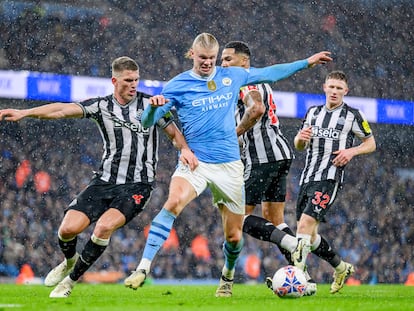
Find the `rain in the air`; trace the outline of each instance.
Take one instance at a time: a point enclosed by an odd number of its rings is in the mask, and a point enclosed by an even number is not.
[[[41,284],[59,285],[68,278],[79,283],[123,283],[137,267],[145,271],[145,283],[218,285],[224,279],[239,284],[262,284],[281,267],[294,263],[295,243],[307,240],[306,270],[316,284],[331,284],[341,265],[352,271],[341,285],[414,284],[414,49],[414,7],[410,0],[229,1],[209,0],[203,1],[101,0],[3,1],[0,5],[0,283]],[[182,84],[181,91],[166,83],[181,73],[194,70],[187,76],[213,93],[243,77],[213,79],[234,68],[221,68],[225,46],[230,41],[243,41],[250,50],[250,67],[257,68],[304,60],[326,50],[332,60],[301,67],[275,82],[260,76],[272,89],[260,94],[270,103],[255,125],[239,137],[236,159],[211,160],[215,149],[227,149],[227,136],[215,141],[203,140],[213,134],[202,129],[235,129],[248,107],[235,93],[222,105],[217,102],[225,97],[206,97],[202,101],[184,102],[196,88]],[[195,171],[176,165],[182,155],[164,130],[173,118],[200,162]],[[165,115],[148,129],[140,123],[150,97],[164,93],[174,104],[171,115]],[[269,181],[258,177],[252,186],[248,181],[255,174],[277,171],[282,162],[274,156],[260,156],[266,148],[280,149],[283,157],[292,152],[284,177],[275,177],[269,191]],[[282,217],[266,220],[274,229],[244,223],[245,204],[255,207],[248,212],[261,218],[271,217],[268,209],[282,208]],[[223,169],[233,161],[243,164],[244,188],[234,191],[234,178]],[[310,176],[311,189],[325,191],[328,200],[323,204],[303,195],[303,174]],[[328,149],[354,148],[340,164],[324,171],[336,156],[318,157]],[[311,110],[341,96],[348,108],[335,120],[335,112],[325,107],[322,112]],[[212,34],[220,44],[214,58],[208,45],[192,45],[200,33]],[[207,119],[220,109],[227,112],[233,108],[242,114],[223,125]],[[312,139],[302,148],[296,148],[295,137],[308,122],[313,124]],[[51,270],[62,262],[73,266],[63,278],[51,282]],[[147,241],[160,244],[150,263],[141,261]],[[125,56],[140,69],[112,67],[114,60]],[[195,174],[203,166],[224,165],[219,175],[206,177],[209,169]],[[185,198],[185,206],[168,199],[172,178],[180,179],[172,193],[175,198]],[[324,80],[333,71],[343,71],[348,80]],[[198,116],[180,106],[188,103],[196,112],[200,104],[208,105]],[[374,149],[358,153],[358,146],[375,140]],[[288,147],[282,148],[270,132],[283,136]],[[51,103],[59,103],[48,110],[27,110]],[[210,70],[207,65],[195,66],[196,62],[218,66],[205,76],[199,74]],[[327,96],[331,81],[339,94]],[[239,74],[250,78],[256,71],[252,68]],[[225,227],[221,215],[234,218]],[[261,121],[266,117],[273,124],[267,129]],[[276,237],[290,228],[291,236]],[[77,289],[69,282],[69,295]],[[322,121],[320,113],[333,114]],[[235,133],[229,145],[238,144]],[[49,297],[61,297],[57,289]],[[229,294],[218,289],[216,296]],[[311,175],[318,166],[322,171]]]

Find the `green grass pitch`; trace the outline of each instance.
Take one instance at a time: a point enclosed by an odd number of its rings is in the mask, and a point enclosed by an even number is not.
[[[170,311],[177,310],[196,310],[267,311],[292,311],[297,310],[306,311],[361,310],[365,311],[376,310],[414,310],[414,287],[399,285],[377,285],[345,286],[340,293],[333,295],[329,294],[329,285],[318,285],[318,291],[315,296],[292,299],[282,299],[273,294],[265,285],[247,285],[235,284],[232,298],[218,298],[214,296],[216,286],[206,285],[197,286],[187,285],[147,285],[135,291],[127,288],[120,284],[80,284],[76,285],[70,297],[65,299],[51,299],[47,296],[52,289],[39,285],[24,285],[0,284],[0,310],[89,310],[123,310],[157,310]]]

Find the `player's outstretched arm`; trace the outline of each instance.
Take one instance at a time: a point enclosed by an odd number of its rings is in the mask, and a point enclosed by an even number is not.
[[[307,58],[308,63],[308,67],[313,67],[316,65],[321,64],[325,64],[332,61],[331,52],[327,51],[322,51],[320,52],[315,54]]]
[[[255,69],[251,68],[249,77],[248,81],[246,85],[251,84],[274,82],[282,80],[294,74],[299,71],[316,66],[318,64],[325,64],[332,61],[331,52],[327,51],[322,51],[311,56],[305,59],[295,61],[288,63],[275,64],[270,66]]]
[[[0,110],[0,120],[11,121],[18,121],[22,119],[27,117],[43,119],[51,119],[74,118],[79,118],[83,116],[83,112],[82,108],[78,105],[73,103],[54,103],[27,109],[6,109]]]
[[[16,109],[4,109],[0,110],[0,121],[18,121],[24,118],[24,114],[22,110]]]

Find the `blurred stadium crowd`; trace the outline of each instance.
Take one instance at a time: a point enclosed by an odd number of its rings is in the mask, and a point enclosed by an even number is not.
[[[167,80],[191,66],[190,61],[184,59],[184,55],[197,34],[204,31],[214,34],[222,45],[231,40],[242,40],[250,44],[253,55],[251,64],[257,67],[304,58],[319,51],[328,50],[333,53],[334,61],[331,65],[301,74],[277,84],[278,90],[312,93],[319,92],[324,74],[333,67],[344,70],[350,77],[353,86],[350,96],[414,100],[414,65],[411,48],[414,44],[413,23],[414,8],[410,0],[346,1],[321,0],[309,1],[237,1],[206,0],[201,3],[182,0],[171,1],[133,0],[83,1],[0,1],[0,28],[8,31],[0,31],[0,69],[28,70],[91,76],[108,76],[110,72],[110,63],[116,56],[127,55],[137,60],[142,68],[141,78],[152,80]]]
[[[332,50],[335,60],[333,64],[302,73],[276,85],[275,90],[318,93],[325,73],[331,69],[344,69],[351,78],[351,95],[414,100],[414,63],[412,59],[414,7],[399,1],[358,2],[314,1],[309,5],[304,1],[281,2],[267,1],[246,1],[233,6],[231,1],[206,0],[201,4],[180,0],[169,3],[157,1],[111,1],[98,1],[99,6],[94,6],[95,1],[55,1],[53,5],[46,1],[0,1],[0,28],[8,30],[0,32],[0,69],[25,70],[92,76],[109,76],[111,59],[121,55],[133,56],[141,65],[141,79],[166,80],[192,65],[182,57],[195,36],[202,31],[214,33],[222,44],[230,40],[243,40],[249,43],[253,51],[253,65],[260,66],[303,58],[320,50]],[[16,276],[23,264],[29,263],[37,276],[44,277],[48,271],[63,259],[58,248],[56,232],[66,206],[87,183],[99,164],[102,145],[99,134],[93,123],[82,120],[57,121],[26,120],[19,123],[1,123],[0,137],[0,276]],[[329,230],[321,225],[322,233],[328,236],[346,260],[357,265],[355,279],[364,283],[404,283],[409,272],[414,272],[414,218],[413,135],[410,127],[373,124],[373,129],[379,143],[376,153],[352,160],[345,176],[345,188],[335,204],[335,216],[330,218]],[[175,223],[175,234],[156,259],[151,277],[177,279],[218,279],[222,265],[222,247],[223,237],[219,214],[212,205],[207,192],[189,205]],[[158,168],[158,186],[147,208],[134,221],[114,234],[109,247],[92,270],[122,270],[126,274],[135,268],[145,243],[145,228],[164,202],[175,163],[170,156],[174,153],[170,143],[165,140]],[[277,248],[246,236],[246,244],[239,265],[239,281],[261,281],[286,263]],[[297,154],[289,176],[286,221],[295,228],[294,212],[300,171],[303,164],[303,154]],[[309,261],[311,275],[319,282],[330,282],[332,271],[325,263],[312,256]],[[291,140],[301,121],[291,119],[282,119],[283,130]],[[1,99],[0,107],[39,105],[37,103]],[[88,232],[80,236],[80,243],[85,243],[89,236]]]

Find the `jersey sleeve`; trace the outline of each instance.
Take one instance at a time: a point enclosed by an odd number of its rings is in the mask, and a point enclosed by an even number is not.
[[[83,118],[90,118],[94,119],[99,113],[100,110],[99,105],[99,104],[101,100],[105,100],[107,98],[91,98],[77,103],[82,109],[84,114]]]
[[[306,59],[288,63],[271,65],[271,66],[260,68],[253,68],[253,67],[249,69],[248,84],[269,83],[276,82],[284,79],[294,74],[299,71],[304,69],[308,67],[308,61]]]
[[[167,113],[158,120],[156,124],[162,129],[164,129],[170,124],[173,122],[174,122],[174,117],[172,112],[170,111],[167,112]]]
[[[314,108],[315,107],[310,107],[307,111],[305,116],[303,120],[302,121],[301,125],[299,129],[300,130],[307,128],[310,126],[311,126],[311,115],[313,114]]]
[[[144,127],[148,128],[153,125],[157,123],[159,119],[169,112],[171,108],[171,104],[169,103],[168,103],[164,105],[165,106],[155,108],[150,105],[145,108],[142,115],[142,119],[141,120]]]
[[[143,125],[147,128],[156,124],[160,125],[164,129],[169,123],[165,125],[161,120],[161,125],[157,123],[159,120],[167,115],[173,107],[174,99],[166,90],[167,90],[171,83],[171,79],[164,87],[161,93],[168,101],[165,105],[158,107],[153,107],[149,104],[144,110],[141,121]]]
[[[359,110],[355,110],[354,112],[355,116],[355,120],[353,123],[352,130],[355,134],[355,135],[361,139],[366,138],[372,136],[372,132],[369,124],[363,112]]]

